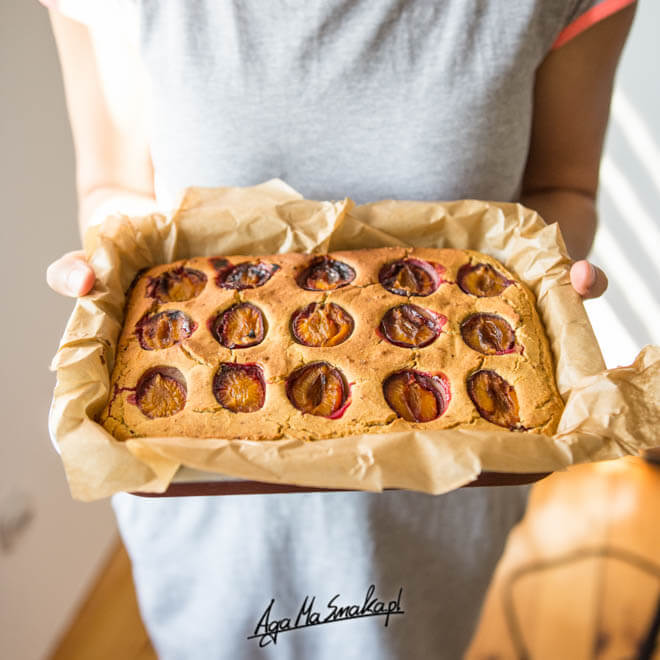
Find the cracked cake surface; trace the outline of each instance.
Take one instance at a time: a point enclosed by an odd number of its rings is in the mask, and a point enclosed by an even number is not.
[[[321,257],[294,253],[255,257],[238,256],[198,257],[155,267],[139,275],[131,288],[112,375],[109,401],[98,421],[119,440],[141,436],[173,436],[268,440],[289,437],[313,439],[411,429],[438,430],[453,428],[555,432],[563,407],[555,382],[551,351],[530,289],[492,257],[470,250],[401,247],[335,252]]]

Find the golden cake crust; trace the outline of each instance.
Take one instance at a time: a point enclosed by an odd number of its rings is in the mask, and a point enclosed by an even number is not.
[[[348,285],[328,291],[307,291],[298,284],[299,277],[315,257],[301,254],[285,254],[257,257],[234,256],[213,258],[199,257],[153,268],[139,276],[130,292],[111,382],[111,397],[99,420],[118,440],[139,436],[167,436],[237,438],[252,440],[275,439],[285,436],[312,439],[410,429],[437,430],[460,427],[482,430],[503,429],[481,416],[468,392],[467,379],[478,370],[494,371],[514,388],[520,410],[517,429],[553,434],[564,406],[556,388],[550,348],[530,290],[494,258],[469,250],[400,247],[336,252],[328,256],[351,266],[356,276]],[[448,380],[452,396],[443,414],[429,422],[407,422],[384,400],[383,381],[391,374],[405,368],[429,374],[442,373]],[[333,419],[298,411],[287,396],[287,379],[296,368],[317,361],[327,362],[341,371],[351,391],[346,409]],[[294,341],[290,319],[297,310],[313,302],[339,304],[355,322],[350,336],[338,345],[326,347],[306,346]],[[378,327],[388,309],[409,302],[447,318],[438,337],[426,347],[412,348],[394,345],[384,338]],[[265,394],[262,407],[253,412],[234,412],[222,406],[213,393],[213,379],[222,363],[257,364],[263,371]],[[136,390],[145,371],[163,367],[178,369],[186,382],[185,404],[179,412],[161,417],[148,417],[136,403]],[[247,348],[226,348],[212,335],[212,321],[218,313],[246,301],[262,310],[267,327],[262,342]],[[389,292],[379,281],[379,272],[385,264],[405,258],[440,264],[442,282],[431,295],[404,296]],[[515,351],[487,356],[469,347],[461,336],[461,323],[475,313],[494,314],[507,321],[515,332]],[[138,335],[141,319],[165,312],[183,312],[183,339],[165,349],[145,350]],[[498,296],[479,297],[464,292],[457,283],[459,269],[466,264],[488,264],[510,282]],[[278,266],[262,286],[240,290],[219,287],[215,279],[231,265],[254,262]],[[181,267],[205,275],[205,283],[194,277],[199,294],[185,301],[163,301],[157,290],[158,277]]]

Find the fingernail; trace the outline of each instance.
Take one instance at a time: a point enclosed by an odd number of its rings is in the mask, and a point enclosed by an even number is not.
[[[597,272],[594,266],[590,263],[588,263],[589,267],[589,287],[593,286],[595,284],[597,276]]]
[[[72,294],[79,295],[87,278],[88,273],[87,269],[78,265],[73,267],[67,278],[67,286]]]

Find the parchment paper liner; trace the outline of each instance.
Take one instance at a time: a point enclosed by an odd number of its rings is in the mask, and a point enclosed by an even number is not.
[[[613,458],[655,446],[660,414],[660,348],[649,346],[642,351],[632,366],[607,371],[580,298],[569,285],[569,259],[557,225],[546,225],[536,213],[519,205],[468,200],[447,203],[383,201],[354,208],[350,200],[332,203],[308,201],[278,179],[250,188],[188,189],[171,218],[156,214],[141,218],[112,217],[85,236],[85,250],[98,276],[93,292],[77,302],[51,367],[58,374],[49,421],[50,431],[58,444],[73,497],[89,501],[121,491],[163,492],[180,465],[247,479],[307,486],[377,490],[395,487],[439,494],[471,482],[481,471],[540,472],[559,470],[572,463]],[[555,355],[557,384],[567,404],[555,437],[500,431],[454,430],[373,434],[307,442],[291,439],[261,442],[241,440],[149,437],[118,442],[93,420],[106,403],[115,348],[123,317],[124,292],[140,269],[192,256],[227,254],[259,255],[295,251],[312,253],[392,245],[468,248],[488,253],[503,262],[533,290]]]

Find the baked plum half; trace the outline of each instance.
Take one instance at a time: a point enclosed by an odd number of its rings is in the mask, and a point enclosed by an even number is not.
[[[266,322],[264,314],[258,307],[251,303],[245,302],[235,304],[217,315],[210,323],[211,332],[216,340],[228,349],[247,348],[257,345],[263,341],[266,333]]]
[[[151,419],[171,416],[181,411],[185,406],[187,395],[187,385],[183,375],[177,368],[164,366],[149,369],[142,375],[137,384],[135,394],[135,403],[143,414]]]
[[[412,304],[402,304],[388,310],[382,318],[379,329],[383,337],[393,344],[405,348],[420,348],[431,344],[440,335],[442,328],[447,321],[446,317],[434,311]]]
[[[518,399],[514,387],[493,370],[481,370],[474,373],[468,378],[467,385],[468,393],[480,415],[491,423],[510,429],[520,428],[519,409]]]
[[[265,399],[265,382],[262,368],[256,364],[221,363],[214,377],[212,387],[215,398],[222,407],[234,413],[248,413],[257,411],[263,407]]]
[[[185,301],[197,297],[202,291],[206,285],[207,277],[202,271],[181,266],[163,273],[155,277],[150,277],[146,289],[146,296],[154,299],[161,303]]]
[[[491,297],[499,295],[509,286],[514,282],[508,279],[489,264],[478,263],[476,264],[465,264],[459,270],[457,276],[457,283],[463,292],[479,297]]]
[[[505,319],[495,314],[483,313],[479,313],[468,316],[461,324],[461,334],[465,343],[474,350],[486,355],[500,355],[513,352],[515,347],[515,334],[513,329]]]
[[[345,263],[325,255],[314,258],[310,263],[298,276],[296,281],[299,286],[305,290],[318,291],[334,290],[348,285],[355,279],[356,275],[355,271],[352,267]]]
[[[390,408],[406,421],[420,423],[430,422],[441,416],[446,410],[451,397],[449,381],[443,373],[431,374],[409,369],[404,369],[391,374],[383,381],[383,395]]]
[[[349,387],[344,376],[340,370],[326,362],[315,362],[303,366],[293,371],[287,379],[286,388],[287,395],[293,406],[302,412],[318,416],[335,419],[341,416],[348,405],[349,393]]]
[[[236,265],[231,265],[228,261],[216,259],[213,263],[217,266],[221,263],[224,264],[219,269],[215,279],[217,286],[227,289],[237,290],[241,290],[257,288],[264,285],[281,266],[274,264],[260,261],[252,262],[243,262]]]
[[[379,281],[384,288],[394,294],[404,296],[427,296],[435,292],[443,280],[442,275],[445,271],[442,265],[415,258],[405,258],[385,264],[379,272]]]
[[[190,337],[198,325],[190,317],[181,311],[172,310],[143,316],[136,325],[135,333],[143,350],[158,350],[171,347]]]
[[[334,303],[312,303],[297,310],[292,316],[290,326],[292,335],[297,342],[303,345],[313,347],[328,347],[335,346],[345,341],[351,334],[354,328],[354,321],[350,314],[340,306]]]

